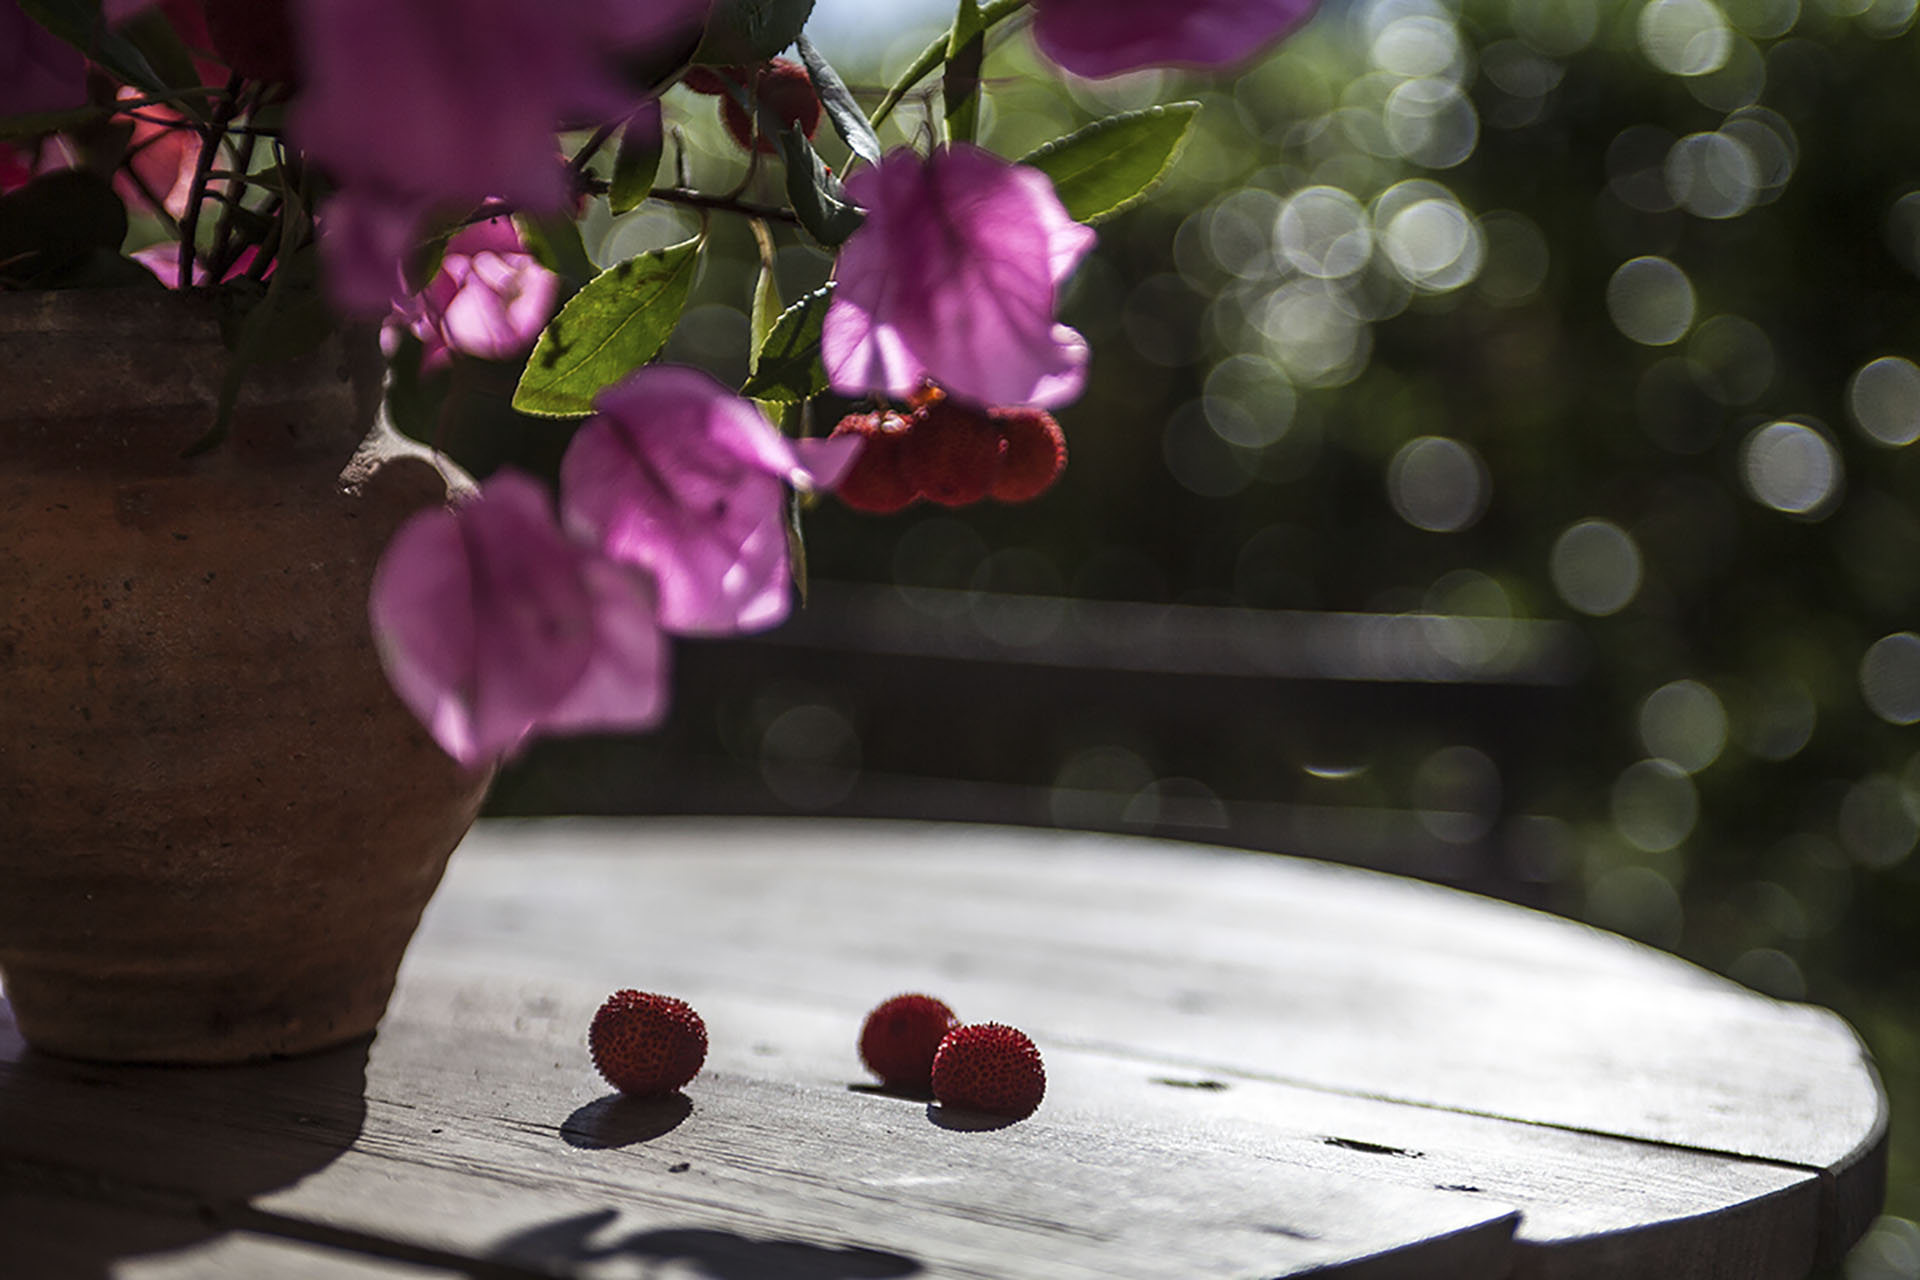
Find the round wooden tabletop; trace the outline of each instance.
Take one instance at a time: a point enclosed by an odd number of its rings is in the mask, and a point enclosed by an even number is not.
[[[795,820],[482,823],[458,853],[409,955],[391,1011],[372,1047],[314,1060],[206,1073],[79,1067],[0,1052],[6,1159],[65,1163],[245,1209],[229,1218],[259,1249],[319,1240],[327,1260],[502,1275],[1153,1277],[1801,1277],[1857,1239],[1881,1204],[1886,1100],[1856,1035],[1831,1012],[1764,998],[1674,958],[1580,925],[1428,885],[1304,861],[1138,839],[966,826]],[[1007,1021],[1032,1035],[1047,1062],[1045,1102],[1025,1121],[993,1123],[874,1087],[854,1049],[865,1011],[902,990],[937,994],[968,1021]],[[702,1011],[713,1042],[707,1066],[681,1096],[646,1104],[612,1096],[588,1063],[583,1032],[601,998],[621,986],[678,994]],[[235,1182],[236,1152],[279,1143],[304,1107],[311,1150]],[[173,1257],[216,1263],[259,1259],[212,1230]]]

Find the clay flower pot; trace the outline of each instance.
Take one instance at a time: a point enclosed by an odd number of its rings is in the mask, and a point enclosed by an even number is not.
[[[488,779],[450,763],[390,691],[374,657],[367,620],[367,586],[382,545],[407,513],[445,498],[440,474],[418,459],[387,464],[350,493],[340,476],[371,421],[379,370],[372,351],[336,340],[316,354],[250,371],[226,442],[194,458],[182,455],[209,427],[228,358],[211,301],[154,290],[0,295],[0,744],[0,981],[27,1042],[50,1053],[119,1061],[234,1061],[315,1050],[369,1033],[383,1014],[403,951],[453,849],[474,819]]]

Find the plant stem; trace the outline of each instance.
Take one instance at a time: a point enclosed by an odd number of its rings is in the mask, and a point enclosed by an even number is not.
[[[917,83],[945,61],[952,33],[943,31],[922,53],[889,90],[870,118],[870,123],[877,128]],[[980,7],[981,34],[1026,6],[1030,0],[992,0]]]
[[[235,159],[235,173],[223,189],[222,208],[209,258],[210,279],[215,282],[223,279],[231,264],[229,257],[235,220],[243,200],[259,135],[250,132],[242,136]]]
[[[225,138],[227,127],[236,114],[237,101],[242,81],[237,74],[229,79],[226,96],[215,103],[210,123],[202,136],[202,144],[189,190],[188,199],[181,227],[182,252],[177,287],[184,290],[192,288],[192,267],[195,257],[200,208],[205,196],[208,177],[219,149]]]
[[[738,198],[730,195],[719,196],[677,187],[653,187],[648,194],[651,198],[704,211],[717,211],[793,225],[799,225],[798,217],[789,209],[781,206]],[[476,209],[466,220],[467,225],[515,213],[516,209],[505,201],[489,201]],[[584,183],[584,189],[595,194],[605,194],[609,184],[596,179]]]
[[[594,157],[619,127],[621,122],[612,122],[600,125],[574,156],[570,164],[576,173],[583,174]]]

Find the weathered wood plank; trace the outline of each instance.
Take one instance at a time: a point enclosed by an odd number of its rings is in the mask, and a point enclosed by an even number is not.
[[[400,1008],[365,1060],[366,1113],[349,1131],[327,1130],[317,1149],[339,1144],[338,1155],[277,1188],[263,1181],[248,1201],[271,1220],[316,1224],[404,1248],[539,1270],[648,1253],[688,1238],[773,1261],[854,1257],[880,1274],[992,1277],[1195,1275],[1503,1276],[1515,1217],[1507,1207],[1342,1173],[1294,1169],[1257,1153],[1194,1144],[1160,1129],[1034,1121],[984,1132],[947,1128],[929,1119],[925,1104],[852,1090],[843,1074],[826,1086],[792,1079],[777,1057],[742,1049],[750,1075],[716,1064],[681,1105],[622,1106],[594,1079],[577,1039],[597,995],[563,1008],[546,999],[495,1004],[492,980],[445,1004],[451,1018],[415,1020]],[[88,1068],[28,1059],[10,1073],[1,1145],[112,1172],[117,1187],[167,1185],[215,1203],[235,1192],[233,1113],[248,1112],[258,1141],[278,1147],[314,1100],[291,1091],[261,1108],[235,1103],[275,1077],[274,1066],[220,1073]],[[332,1064],[344,1081],[362,1070],[350,1054]],[[326,1091],[310,1071],[303,1088]]]
[[[481,945],[510,950],[521,974],[572,972],[625,955],[666,987],[702,986],[787,1000],[850,991],[853,1003],[912,986],[939,989],[967,1015],[1013,1020],[1056,1043],[1145,1055],[1191,1067],[1774,1162],[1831,1175],[1823,1255],[1862,1232],[1880,1202],[1886,1139],[1885,1099],[1855,1034],[1829,1011],[1771,1001],[1661,953],[1564,921],[1409,881],[1283,858],[1252,857],[1152,841],[914,824],[666,823],[488,825],[461,851],[460,890],[429,912],[429,947],[459,947],[480,929]],[[544,858],[540,875],[516,868],[521,855]],[[493,880],[491,847],[511,850]],[[606,864],[635,860],[624,877]]]
[[[1293,1275],[1790,1280],[1856,1231],[1819,1176],[1826,1168],[1865,1205],[1885,1130],[1878,1092],[1849,1032],[1828,1014],[1777,1004],[1619,939],[1441,890],[1280,859],[1229,856],[1148,842],[886,824],[485,824],[462,850],[409,958],[397,999],[377,1041],[316,1058],[223,1071],[102,1068],[35,1058],[0,1024],[0,1166],[77,1169],[115,1203],[156,1190],[227,1222],[345,1242],[373,1257],[471,1260],[494,1273],[1017,1276]],[[1049,1097],[1033,1119],[985,1132],[943,1127],[937,1109],[864,1089],[852,1042],[865,1009],[896,989],[936,989],[969,1017],[1022,1024],[1048,1055]],[[604,993],[626,984],[676,992],[701,1008],[714,1038],[709,1066],[680,1103],[639,1107],[610,1098],[586,1062],[583,1029]]]

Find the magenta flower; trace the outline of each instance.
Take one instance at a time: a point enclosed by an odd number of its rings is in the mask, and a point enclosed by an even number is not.
[[[838,482],[858,451],[858,439],[788,441],[774,430],[755,407],[698,369],[650,365],[599,395],[596,415],[577,432],[561,464],[561,504],[565,525],[613,558],[650,569],[659,585],[661,625],[671,633],[714,635],[777,626],[789,611],[789,566],[786,521],[786,486],[826,490]]]
[[[940,149],[924,160],[906,148],[893,151],[878,168],[855,172],[846,189],[867,211],[866,221],[847,241],[840,256],[835,294],[823,323],[822,354],[833,388],[847,396],[876,392],[904,400],[929,379],[968,401],[999,406],[1056,406],[1076,399],[1083,385],[1088,352],[1081,334],[1055,321],[1059,288],[1094,242],[1095,232],[1072,221],[1045,175],[964,144]]]
[[[1061,68],[1081,76],[1099,78],[1147,67],[1224,67],[1248,62],[1304,23],[1315,12],[1316,0],[1082,0],[1033,0],[1035,40],[1042,52]]]
[[[509,754],[535,733],[651,728],[666,711],[666,649],[656,618],[654,592],[645,575],[592,554],[560,533],[544,488],[528,475],[504,469],[487,480],[475,497],[453,508],[419,512],[399,528],[381,559],[370,593],[370,619],[380,658],[397,693],[449,755],[467,766],[489,763]]]
[[[0,0],[0,116],[52,112],[82,106],[85,102],[85,60],[76,49],[55,37],[25,14],[14,0]]]
[[[659,41],[682,39],[702,21],[710,0],[572,0],[558,5],[534,0],[303,0],[292,11],[306,80],[290,123],[294,138],[341,189],[323,212],[324,247],[335,301],[349,311],[371,315],[386,310],[414,231],[435,212],[464,212],[493,197],[524,210],[559,211],[571,195],[554,134],[562,125],[617,119],[633,111],[642,94],[619,81],[618,63]]]
[[[553,313],[559,289],[558,276],[538,263],[527,250],[510,218],[490,219],[462,229],[448,241],[438,273],[421,292],[396,299],[386,327],[389,334],[409,330],[424,344],[423,369],[446,367],[454,352],[485,359],[506,359],[529,349]]]

